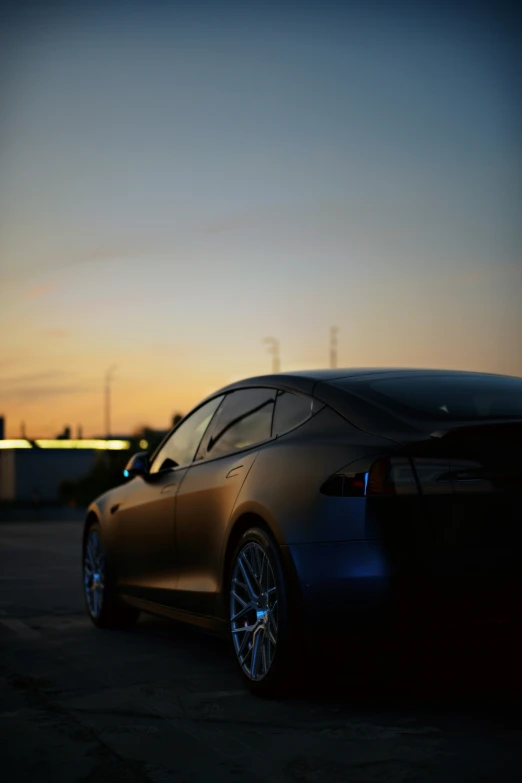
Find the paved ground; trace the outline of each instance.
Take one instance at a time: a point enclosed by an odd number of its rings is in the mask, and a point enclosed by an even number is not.
[[[283,701],[258,701],[242,689],[225,643],[201,632],[145,616],[132,632],[103,632],[95,630],[84,615],[79,576],[80,524],[71,522],[4,524],[0,526],[0,754],[3,780],[70,782],[81,781],[172,781],[176,783],[260,783],[401,783],[405,781],[476,783],[497,780],[505,782],[522,780],[522,700],[512,688],[512,674],[502,670],[503,680],[484,682],[480,676],[463,687],[461,673],[438,682],[426,674],[414,681],[357,685],[357,674],[341,671],[300,698]],[[479,675],[488,661],[476,667]]]

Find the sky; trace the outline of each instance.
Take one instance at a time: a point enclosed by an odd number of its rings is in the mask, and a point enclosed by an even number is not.
[[[329,366],[329,327],[338,326],[338,365],[454,368],[522,375],[522,152],[520,27],[515,13],[499,4],[314,3],[148,2],[19,2],[5,4],[0,41],[0,414],[6,417],[6,437],[19,437],[23,421],[28,437],[53,437],[67,425],[87,436],[104,435],[104,374],[113,364],[111,433],[129,433],[144,425],[167,429],[175,412],[185,412],[213,390],[235,379],[270,372],[272,358],[263,338],[279,338],[282,371]]]

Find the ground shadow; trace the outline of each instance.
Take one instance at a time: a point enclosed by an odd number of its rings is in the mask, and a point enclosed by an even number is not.
[[[518,638],[497,631],[476,635],[450,633],[436,638],[407,636],[379,645],[378,641],[355,648],[353,639],[346,637],[332,641],[330,645],[303,656],[296,666],[299,676],[284,695],[284,700],[334,702],[360,709],[441,710],[519,711],[522,706],[522,675],[520,644]],[[214,662],[231,674],[237,671],[229,643],[221,637],[192,626],[161,618],[144,615],[135,631],[170,647],[174,644],[202,662]],[[237,674],[238,688],[241,679]]]

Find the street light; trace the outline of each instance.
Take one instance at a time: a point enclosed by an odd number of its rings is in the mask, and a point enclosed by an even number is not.
[[[112,364],[107,370],[105,374],[105,423],[106,439],[110,438],[110,433],[111,425],[110,427],[111,399],[111,386],[112,376],[117,366],[116,364]]]
[[[267,350],[272,356],[272,373],[279,373],[280,369],[280,355],[279,340],[273,337],[266,337],[263,341],[267,346]]]

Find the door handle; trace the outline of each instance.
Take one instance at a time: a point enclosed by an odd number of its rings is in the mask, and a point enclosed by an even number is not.
[[[178,486],[178,481],[171,483],[162,488],[161,493],[161,494],[165,494],[170,493],[176,490]]]
[[[243,467],[243,465],[242,464],[232,468],[227,474],[226,476],[227,480],[229,478],[235,477],[239,474]]]

